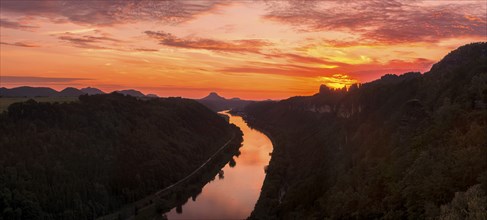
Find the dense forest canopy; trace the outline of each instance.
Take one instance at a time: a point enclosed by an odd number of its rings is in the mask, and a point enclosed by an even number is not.
[[[62,103],[39,103],[33,100],[12,104],[0,117],[0,219],[90,219],[113,212],[125,204],[131,203],[160,189],[175,183],[196,169],[232,137],[241,135],[239,129],[207,108],[193,100],[174,98],[142,100],[129,96],[114,93],[107,95],[81,95],[78,102]]]
[[[260,198],[250,219],[487,219],[487,43],[474,43],[459,48],[449,54],[426,73],[407,73],[401,76],[387,75],[376,81],[359,85],[354,85],[347,89],[333,90],[323,86],[317,95],[306,97],[295,97],[278,102],[263,102],[250,104],[245,110],[246,118],[251,125],[268,133],[274,141],[274,150]]]

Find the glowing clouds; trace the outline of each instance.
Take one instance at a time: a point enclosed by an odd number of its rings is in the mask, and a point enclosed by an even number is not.
[[[211,91],[220,91],[223,95],[248,99],[282,99],[290,96],[315,94],[318,84],[325,84],[336,89],[356,83],[374,80],[385,74],[400,74],[413,71],[418,72],[428,71],[431,65],[453,49],[463,44],[486,40],[486,5],[479,1],[348,1],[344,2],[311,0],[307,1],[284,0],[280,1],[174,0],[159,1],[143,0],[83,1],[47,1],[0,1],[2,12],[0,16],[0,62],[0,72],[4,75],[22,77],[69,78],[89,78],[91,81],[56,82],[57,89],[77,84],[81,86],[92,86],[107,90],[131,88],[164,96],[202,97]],[[53,86],[45,81],[25,82],[30,85]],[[19,85],[11,82],[3,82],[2,86],[10,87]]]
[[[177,37],[172,34],[161,31],[156,32],[154,31],[145,31],[144,33],[149,37],[154,39],[159,40],[159,44],[171,47],[176,47],[190,49],[199,49],[213,51],[225,52],[246,53],[260,53],[260,49],[265,46],[269,46],[273,44],[262,40],[256,39],[235,40],[228,42],[214,39],[196,38],[181,38]]]

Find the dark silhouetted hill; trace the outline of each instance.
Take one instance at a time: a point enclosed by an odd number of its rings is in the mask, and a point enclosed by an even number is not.
[[[0,89],[0,95],[6,97],[40,97],[55,96],[58,92],[55,90],[50,88],[44,87],[37,87],[21,86],[23,87],[18,87],[10,89],[4,88]]]
[[[129,95],[135,97],[142,97],[146,96],[141,92],[133,89],[130,89],[126,90],[122,90],[116,91],[114,92],[119,93],[125,95]]]
[[[147,94],[146,97],[154,98],[158,98],[159,96],[155,94]]]
[[[408,73],[399,76],[387,75],[376,81],[352,86],[348,89],[335,90],[322,86],[319,93],[313,96],[295,97],[277,102],[264,102],[252,103],[245,108],[246,118],[250,125],[260,129],[269,134],[274,144],[274,149],[260,197],[250,219],[487,219],[487,43],[473,43],[454,50],[424,74]]]
[[[219,95],[215,92],[211,92],[209,95],[201,99],[201,100],[210,101],[225,101],[228,100]]]
[[[247,105],[253,101],[243,100],[242,100],[238,98],[227,99],[219,95],[215,92],[211,92],[209,95],[201,99],[197,100],[199,102],[206,106],[214,111],[219,111],[233,109],[233,110],[242,109]]]
[[[85,93],[78,89],[72,87],[68,87],[64,89],[56,94],[55,95],[55,96],[70,97],[76,97],[85,94]]]
[[[17,216],[21,219],[93,219],[113,212],[124,206],[154,193],[184,178],[205,162],[226,143],[232,139],[227,150],[240,147],[242,134],[236,126],[229,124],[226,120],[194,100],[175,98],[150,99],[144,100],[115,93],[104,95],[80,95],[79,102],[61,103],[41,103],[31,100],[10,105],[7,112],[0,113],[0,204],[2,211],[0,217]],[[158,208],[168,205],[160,202]]]
[[[68,87],[59,92],[51,88],[45,87],[35,87],[23,86],[21,87],[11,88],[9,89],[4,87],[0,88],[0,96],[7,97],[54,97],[52,96],[59,97],[77,97],[84,94],[93,95],[101,94],[105,94],[104,92],[96,88],[88,87],[80,90],[72,87]],[[114,91],[121,94],[128,95],[136,97],[146,97],[142,92],[132,89],[128,89],[130,90],[126,90]],[[150,97],[156,97],[152,93]]]
[[[93,95],[100,94],[104,94],[106,93],[101,90],[96,88],[90,87],[85,87],[87,88],[82,88],[81,90],[84,94]]]

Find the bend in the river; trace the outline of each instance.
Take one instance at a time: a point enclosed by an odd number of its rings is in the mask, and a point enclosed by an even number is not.
[[[268,165],[273,147],[270,139],[264,134],[256,130],[249,127],[242,117],[230,115],[227,111],[221,113],[230,116],[230,122],[239,127],[243,133],[243,145],[240,149],[241,153],[238,157],[234,157],[223,169],[222,175],[218,175],[215,180],[209,183],[204,186],[201,193],[194,201],[190,200],[181,207],[172,209],[167,215],[168,219],[245,219],[250,215],[260,194],[265,175],[264,167]]]

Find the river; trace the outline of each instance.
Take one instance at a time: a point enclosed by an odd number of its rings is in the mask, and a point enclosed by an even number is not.
[[[228,163],[223,169],[223,178],[216,176],[214,181],[210,182],[204,186],[201,193],[195,200],[189,199],[187,203],[182,206],[182,212],[178,213],[175,208],[166,214],[169,220],[176,219],[244,219],[248,217],[253,209],[260,193],[265,176],[264,167],[268,165],[273,147],[269,138],[259,131],[249,128],[245,121],[239,116],[233,116],[226,112],[219,112],[230,116],[230,122],[239,127],[243,133],[243,145],[240,149],[241,153],[238,157],[234,157],[236,165],[232,167]]]

